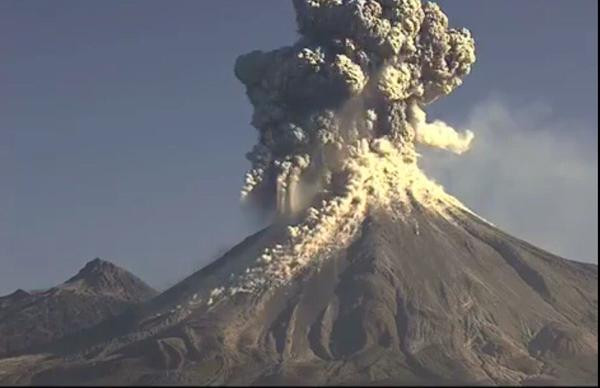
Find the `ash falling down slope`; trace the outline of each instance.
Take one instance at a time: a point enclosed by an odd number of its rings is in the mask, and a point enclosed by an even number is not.
[[[459,133],[443,122],[428,122],[423,108],[459,86],[475,61],[474,41],[468,31],[449,28],[448,20],[437,5],[416,0],[294,0],[300,37],[294,45],[269,52],[253,52],[240,57],[234,69],[255,108],[252,123],[259,131],[259,142],[248,155],[252,164],[241,193],[244,202],[277,211],[272,225],[243,241],[224,256],[138,308],[60,344],[47,353],[0,360],[0,382],[44,384],[434,384],[597,384],[597,266],[562,259],[506,234],[479,217],[425,176],[418,166],[417,143],[459,153],[468,151],[474,133]]]

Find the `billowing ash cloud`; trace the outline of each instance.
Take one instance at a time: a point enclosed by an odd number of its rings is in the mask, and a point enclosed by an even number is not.
[[[251,123],[259,132],[259,142],[247,155],[252,164],[242,191],[243,198],[253,198],[264,205],[276,204],[279,213],[291,213],[305,205],[303,201],[320,193],[335,192],[343,178],[342,163],[351,153],[347,150],[362,139],[373,141],[383,137],[400,150],[407,160],[414,160],[414,143],[418,142],[460,153],[468,149],[473,133],[459,134],[442,122],[427,123],[423,107],[457,88],[475,60],[474,42],[468,30],[449,28],[447,17],[435,3],[421,4],[420,0],[293,0],[300,38],[294,45],[267,52],[255,51],[239,57],[235,66],[235,75],[246,85],[248,97],[255,108]]]

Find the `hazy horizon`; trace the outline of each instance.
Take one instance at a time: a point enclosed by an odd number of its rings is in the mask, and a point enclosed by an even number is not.
[[[296,40],[295,21],[290,2],[278,0],[205,2],[182,0],[174,2],[159,1],[99,2],[6,0],[0,4],[0,74],[3,86],[0,90],[0,173],[8,179],[0,188],[0,258],[5,267],[0,276],[0,296],[18,288],[39,289],[63,282],[96,256],[124,267],[158,289],[166,288],[211,261],[260,227],[255,220],[239,208],[239,193],[248,163],[243,156],[255,142],[256,132],[250,125],[251,108],[241,83],[233,77],[234,58],[258,47],[267,51]],[[475,133],[473,150],[459,157],[424,149],[422,164],[450,192],[475,211],[509,233],[569,259],[597,263],[597,1],[564,2],[552,0],[484,2],[438,0],[453,25],[469,27],[476,41],[478,60],[460,88],[428,109],[430,115]]]

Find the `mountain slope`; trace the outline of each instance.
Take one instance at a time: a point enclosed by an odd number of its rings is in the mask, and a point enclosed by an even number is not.
[[[51,344],[65,336],[96,324],[154,296],[156,292],[137,277],[107,261],[96,259],[89,262],[74,276],[62,284],[44,291],[30,292],[18,290],[11,294],[0,298],[0,356],[16,355]]]
[[[308,266],[288,283],[261,294],[238,293],[208,307],[200,301],[228,276],[242,270],[261,249],[276,242],[281,228],[274,226],[244,241],[218,261],[159,296],[136,317],[130,318],[125,334],[98,340],[97,344],[67,358],[51,356],[24,380],[36,383],[72,383],[125,384],[138,383],[251,384],[436,384],[452,383],[519,384],[539,383],[560,384],[597,384],[597,266],[567,261],[505,234],[463,209],[455,208],[449,218],[437,217],[421,207],[408,222],[384,211],[369,211],[351,245],[331,254],[318,266]]]

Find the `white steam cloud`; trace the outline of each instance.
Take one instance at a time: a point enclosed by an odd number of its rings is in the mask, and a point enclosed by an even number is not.
[[[435,120],[429,124],[426,120],[426,115],[424,111],[416,105],[413,105],[410,111],[411,119],[410,121],[415,131],[416,142],[450,151],[457,154],[461,154],[468,150],[474,137],[474,133],[470,130],[460,133],[446,123],[440,120]]]

